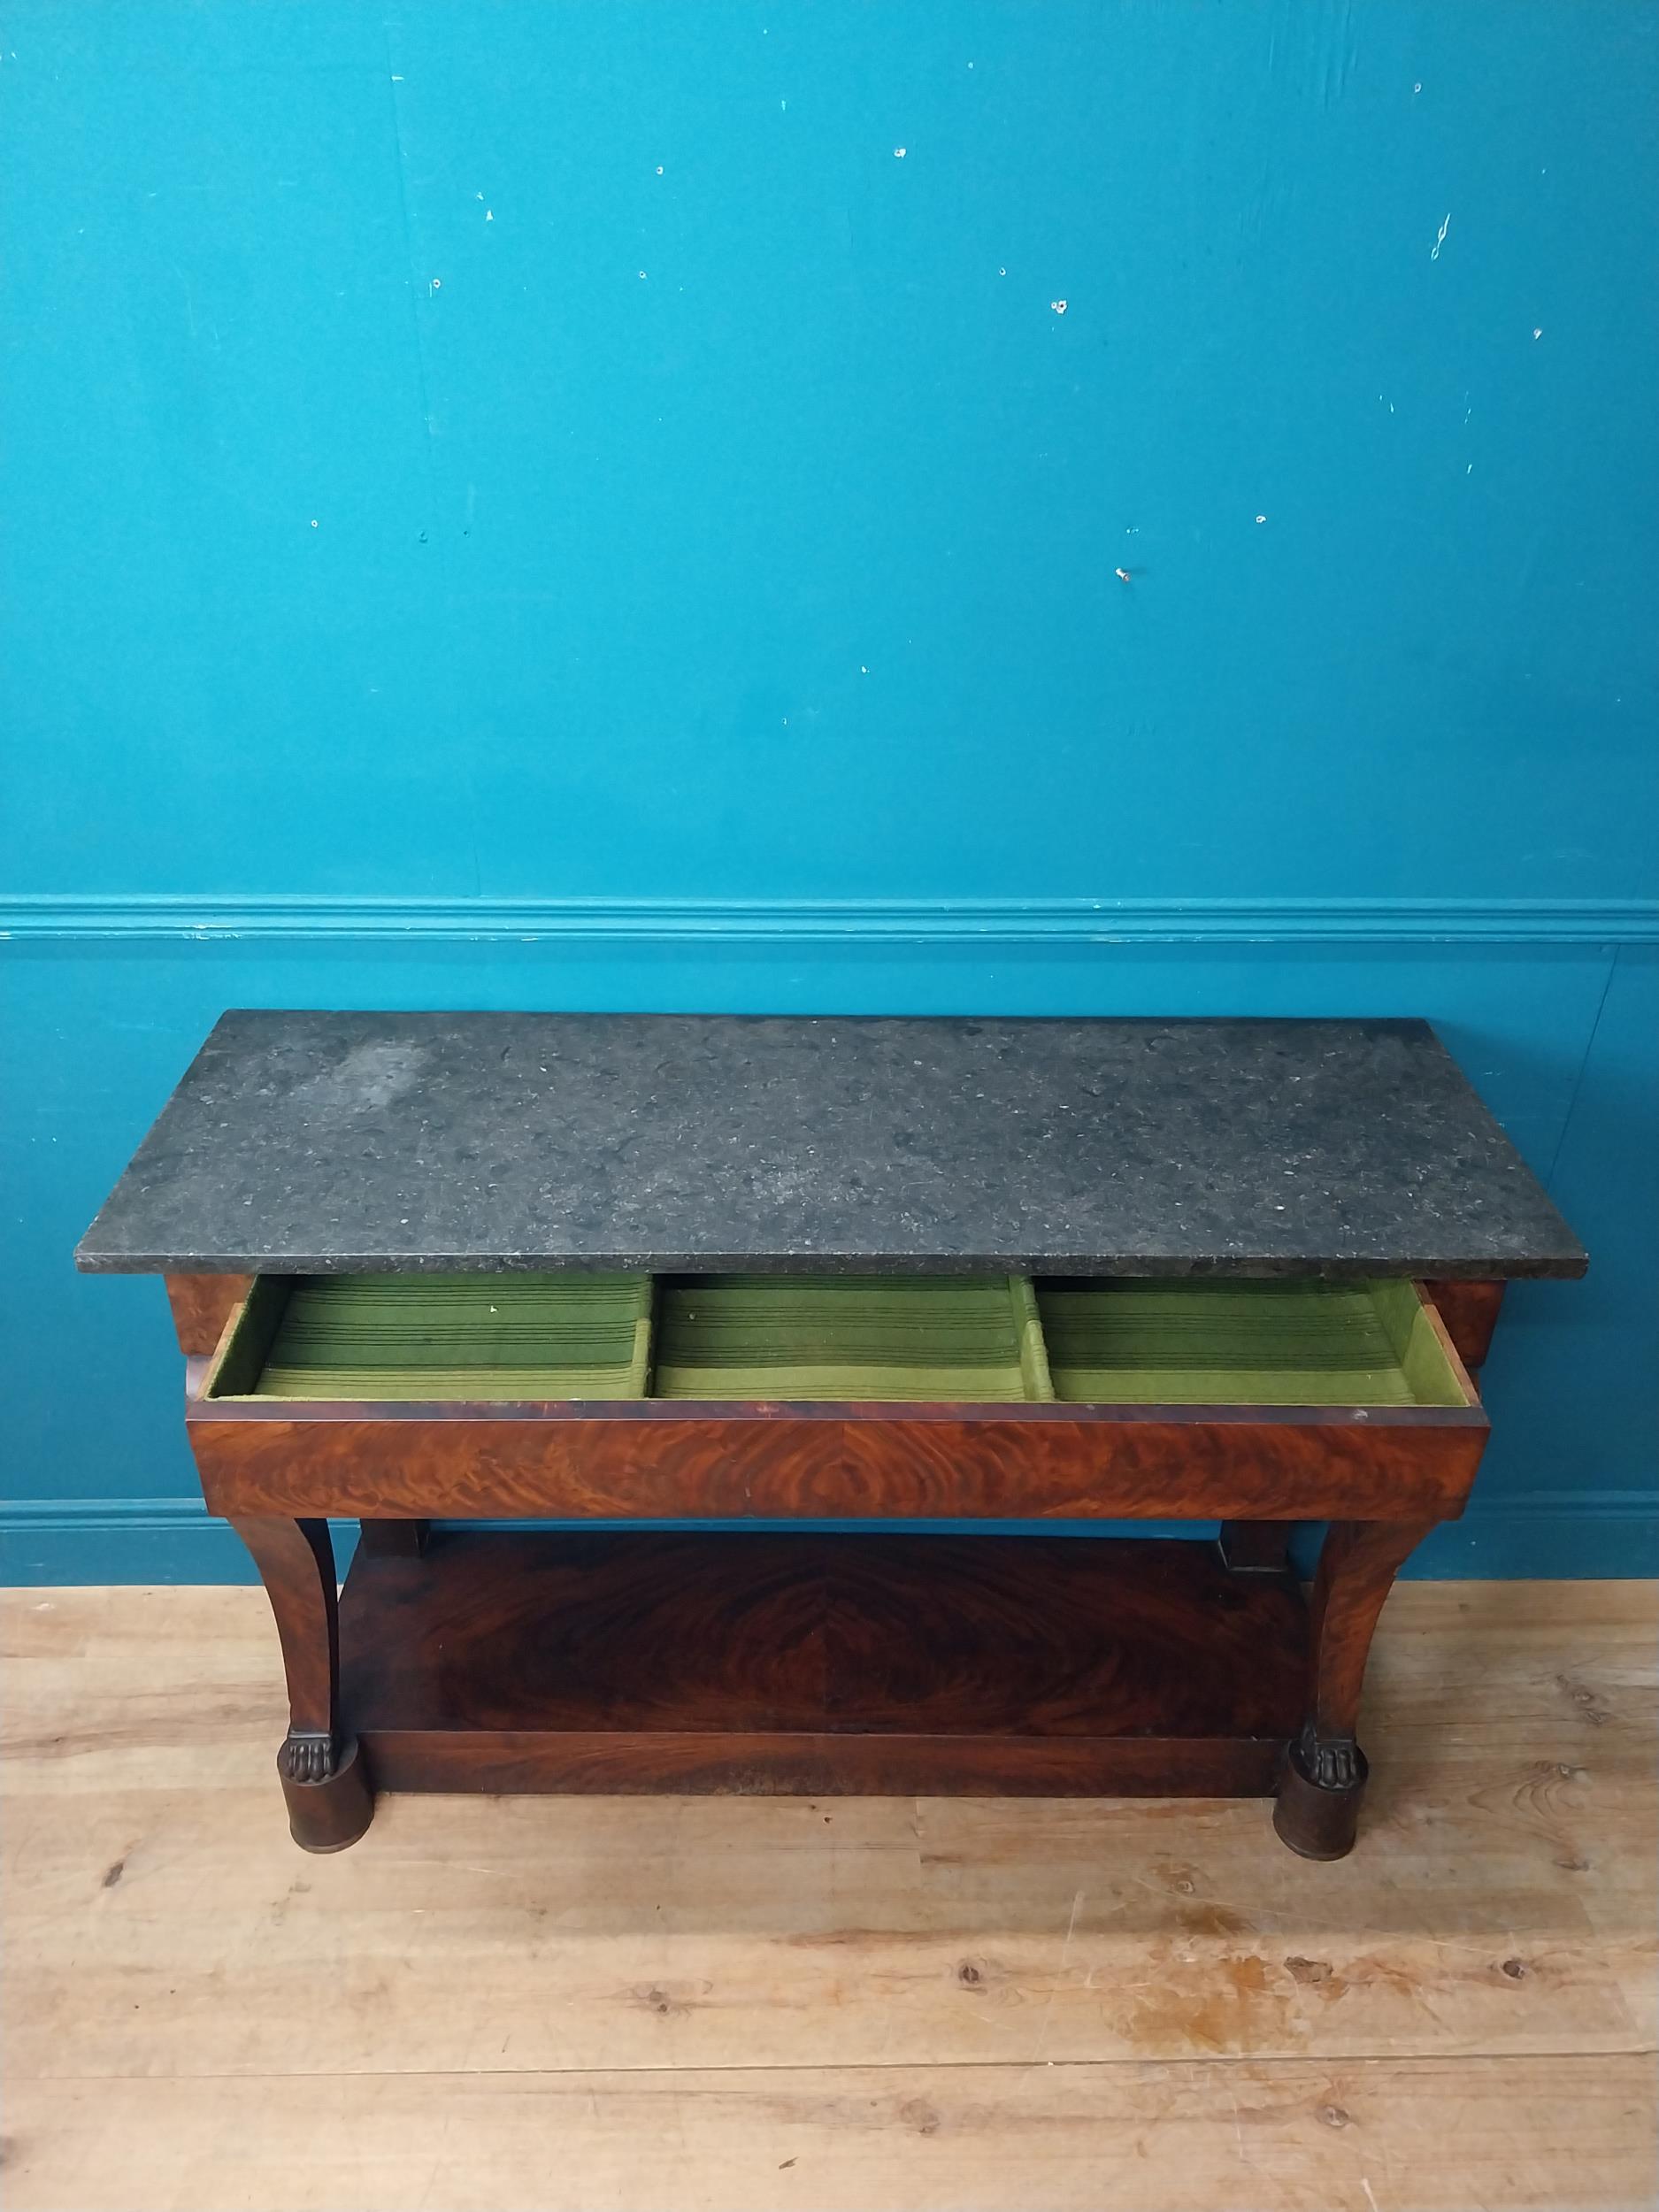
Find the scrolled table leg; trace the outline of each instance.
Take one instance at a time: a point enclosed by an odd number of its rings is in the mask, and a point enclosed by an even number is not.
[[[320,1853],[343,1849],[364,1833],[372,1819],[373,1799],[365,1762],[355,1739],[342,1737],[339,1726],[338,1597],[332,1542],[326,1520],[257,1517],[238,1517],[232,1523],[254,1559],[273,1611],[283,1655],[289,1698],[290,1725],[276,1757],[294,1840],[303,1849]]]
[[[1275,1807],[1274,1826],[1281,1839],[1298,1855],[1320,1861],[1341,1858],[1353,1849],[1368,1769],[1355,1736],[1358,1708],[1373,1632],[1398,1569],[1434,1523],[1333,1522],[1326,1534],[1318,1565],[1312,1601],[1308,1709],[1301,1730],[1290,1747]]]

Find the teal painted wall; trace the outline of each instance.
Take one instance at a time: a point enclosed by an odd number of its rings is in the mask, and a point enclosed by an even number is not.
[[[70,1247],[217,1012],[245,1003],[1428,1014],[1593,1248],[1586,1283],[1517,1292],[1487,1379],[1497,1431],[1472,1514],[1420,1555],[1425,1572],[1659,1571],[1654,1102],[1659,1086],[1659,925],[1652,592],[1659,571],[1657,8],[1650,4],[931,5],[241,6],[11,7],[0,33],[3,810],[5,1533],[12,1574],[39,1579],[236,1573],[234,1548],[196,1508],[159,1286],[74,1277]]]

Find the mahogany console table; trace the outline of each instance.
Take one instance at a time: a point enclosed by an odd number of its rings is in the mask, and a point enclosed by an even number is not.
[[[1274,1793],[1279,1833],[1305,1855],[1348,1851],[1366,1773],[1355,1728],[1369,1643],[1396,1570],[1431,1525],[1463,1509],[1488,1426],[1474,1385],[1508,1278],[1578,1276],[1586,1256],[1427,1025],[1417,1021],[859,1019],[241,1011],[219,1021],[78,1249],[82,1269],[165,1274],[187,1369],[186,1419],[206,1500],[247,1541],[275,1612],[292,1712],[278,1764],[296,1841],[338,1849],[368,1826],[374,1789]],[[916,1523],[1218,1520],[1219,1541],[942,1532]],[[1329,1522],[1310,1601],[1288,1567],[1286,1539],[1297,1521]],[[362,1541],[338,1593],[329,1517],[360,1518]]]

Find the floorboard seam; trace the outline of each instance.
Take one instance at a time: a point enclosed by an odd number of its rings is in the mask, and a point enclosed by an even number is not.
[[[14,2068],[11,2076],[14,2093],[21,2080],[33,2086],[96,2086],[111,2085],[340,2080],[354,2083],[389,2080],[560,2080],[606,2075],[624,2077],[756,2076],[934,2071],[1027,2073],[1113,2068],[1303,2068],[1324,2070],[1376,2066],[1439,2068],[1471,2064],[1496,2066],[1563,2062],[1593,2063],[1659,2057],[1659,2046],[1651,2043],[1634,2048],[1581,2046],[1567,2050],[1314,2056],[1227,2055],[1087,2059],[857,2060],[755,2064],[664,2062],[659,2065],[595,2064],[584,2066],[513,2069],[376,2069],[342,2073],[339,2069],[255,2070],[221,2073],[103,2074],[19,2077]]]

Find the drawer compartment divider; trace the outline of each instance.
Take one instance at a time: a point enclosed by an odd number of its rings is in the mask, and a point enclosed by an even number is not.
[[[1056,1394],[1035,1288],[1030,1278],[1018,1275],[1008,1278],[1015,1312],[1021,1371],[1027,1400],[1041,1402],[1053,1402]]]

